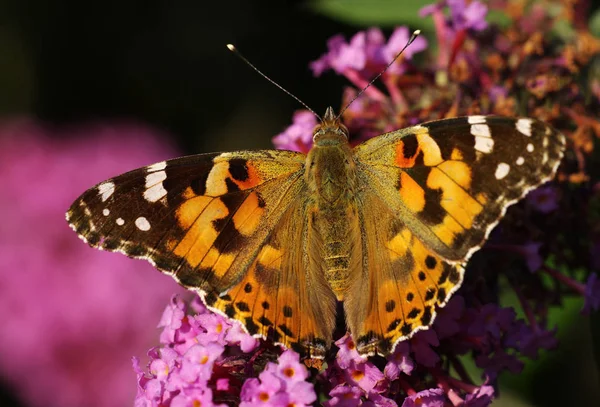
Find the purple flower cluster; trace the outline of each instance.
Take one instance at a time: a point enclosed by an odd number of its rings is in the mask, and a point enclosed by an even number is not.
[[[245,381],[241,391],[241,407],[264,406],[293,406],[300,407],[310,405],[317,399],[313,384],[306,381],[308,374],[307,368],[299,362],[299,355],[293,351],[287,350],[282,353],[279,358],[277,363],[268,362],[264,370],[260,373],[258,378],[251,378]]]
[[[176,295],[164,312],[159,325],[163,330],[160,336],[162,346],[151,349],[148,354],[151,359],[148,366],[149,375],[143,371],[137,358],[133,359],[134,369],[138,376],[138,390],[135,402],[136,407],[166,405],[174,407],[194,405],[213,406],[213,392],[228,392],[233,387],[241,385],[235,376],[244,373],[244,367],[237,363],[227,364],[241,354],[250,352],[258,345],[258,341],[243,331],[240,324],[232,322],[221,316],[208,311],[197,297],[190,305],[195,314],[187,315],[188,306]],[[227,347],[228,353],[224,354]]]
[[[240,324],[208,310],[197,297],[188,307],[179,297],[173,297],[170,304],[165,310],[159,326],[163,328],[160,339],[162,345],[149,351],[150,360],[147,373],[142,369],[137,358],[133,359],[134,369],[138,376],[138,391],[135,403],[137,407],[162,405],[176,407],[196,405],[209,406],[222,406],[221,402],[233,402],[242,406],[310,406],[316,399],[316,394],[312,383],[306,381],[308,374],[307,368],[299,362],[299,355],[292,351],[284,351],[275,363],[262,359],[260,351],[255,351],[259,343],[256,339],[244,332]],[[257,377],[249,377],[256,374],[256,365],[264,367]]]
[[[82,125],[68,128],[43,126],[31,120],[22,119],[0,122],[0,252],[0,269],[3,273],[0,288],[0,311],[3,327],[0,331],[0,374],[24,405],[68,407],[90,406],[105,407],[129,404],[135,392],[130,384],[132,376],[128,361],[132,354],[140,354],[155,342],[155,319],[172,293],[184,290],[144,262],[133,262],[126,258],[93,250],[82,243],[64,221],[64,211],[82,191],[95,183],[136,166],[162,160],[177,153],[166,141],[166,137],[144,126],[129,124]]]

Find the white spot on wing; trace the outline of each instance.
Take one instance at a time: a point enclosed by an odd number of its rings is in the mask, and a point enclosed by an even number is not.
[[[104,202],[113,194],[115,189],[115,185],[112,181],[107,181],[97,186],[98,191],[101,196],[102,202]]]
[[[495,172],[495,176],[498,180],[502,179],[507,176],[510,170],[510,166],[508,164],[504,163],[499,163],[497,167]]]
[[[162,183],[167,177],[165,171],[159,171],[150,173],[146,176],[145,185],[147,189],[144,192],[144,197],[147,201],[152,202],[156,202],[165,196],[167,192]]]
[[[150,174],[150,172],[160,171],[165,169],[167,165],[166,161],[163,161],[149,166],[148,165],[147,170]]]
[[[520,156],[520,157],[517,158],[516,163],[516,164],[520,166],[521,165],[525,162],[524,158]]]
[[[102,210],[104,211],[102,212],[104,216],[108,216],[110,214],[110,210],[106,208]]]
[[[486,153],[491,153],[494,145],[494,141],[492,138],[486,137],[475,137],[475,149],[481,152]]]
[[[526,136],[530,137],[531,135],[531,130],[532,120],[528,118],[520,118],[522,119],[518,119],[516,123],[516,127],[518,131]]]
[[[529,143],[526,147],[526,148],[528,152],[532,152],[534,151],[534,147],[533,144]]]
[[[467,116],[469,117],[467,119],[469,124],[483,124],[486,122],[485,117],[486,116],[480,115],[475,115],[471,116]]]
[[[139,217],[135,220],[135,224],[138,229],[142,231],[146,231],[150,230],[151,226],[147,219],[144,217]]]
[[[491,137],[490,129],[488,125],[484,124],[472,124],[471,127],[470,131],[473,136],[480,137]]]
[[[116,224],[120,226],[124,225],[125,221],[121,218],[117,218],[116,220]]]

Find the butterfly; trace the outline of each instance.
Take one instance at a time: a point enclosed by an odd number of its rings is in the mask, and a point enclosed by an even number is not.
[[[72,205],[66,215],[68,223],[90,246],[147,260],[183,286],[198,293],[209,309],[240,322],[248,333],[301,352],[312,358],[323,358],[332,342],[338,303],[343,305],[346,324],[361,355],[389,355],[399,342],[432,325],[438,308],[444,306],[463,281],[464,269],[469,257],[478,250],[508,208],[533,188],[553,178],[565,150],[565,137],[548,125],[532,118],[511,118],[478,115],[433,121],[380,135],[352,148],[348,141],[348,131],[330,107],[314,131],[314,145],[308,154],[279,150],[243,151],[195,155],[164,161],[111,178],[84,192]]]

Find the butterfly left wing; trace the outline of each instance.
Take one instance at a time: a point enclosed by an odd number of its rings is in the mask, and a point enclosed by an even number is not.
[[[331,308],[331,301],[322,303],[309,301],[309,289],[326,294],[318,278],[303,276],[305,269],[302,254],[304,206],[300,204],[306,196],[306,184],[303,177],[305,156],[296,152],[269,150],[197,155],[162,162],[112,178],[87,191],[74,202],[67,213],[67,219],[72,228],[91,246],[105,250],[121,252],[131,257],[146,259],[162,271],[173,276],[181,285],[198,292],[210,308],[240,321],[252,335],[265,337],[271,320],[277,333],[276,341],[287,346],[323,344],[331,335],[334,312]],[[298,291],[298,285],[305,283],[306,290]]]
[[[350,316],[349,325],[361,353],[389,353],[398,341],[408,338],[415,332],[428,327],[435,318],[435,305],[443,306],[462,281],[463,267],[472,253],[478,249],[509,206],[525,195],[530,190],[553,177],[562,157],[565,146],[564,136],[542,122],[527,118],[516,119],[485,116],[471,116],[431,122],[385,134],[357,146],[354,151],[363,187],[359,198],[362,208],[371,208],[361,215],[363,246],[366,258],[362,278],[355,281],[346,296],[352,301],[345,303],[346,315]]]

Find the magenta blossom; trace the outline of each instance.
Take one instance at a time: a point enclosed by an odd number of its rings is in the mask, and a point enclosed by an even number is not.
[[[173,292],[184,292],[177,285],[144,262],[134,262],[124,257],[93,250],[82,243],[66,224],[63,214],[74,199],[87,188],[109,177],[177,154],[162,134],[137,124],[85,125],[69,128],[48,128],[27,120],[2,121],[0,129],[0,267],[4,272],[0,292],[3,327],[0,333],[0,374],[28,406],[107,407],[130,404],[133,397],[132,376],[128,361],[132,355],[144,352],[156,341],[156,318]]]
[[[312,145],[313,130],[318,124],[316,116],[311,112],[306,110],[296,111],[293,117],[293,124],[289,126],[286,130],[273,138],[273,144],[277,149],[281,149],[304,152],[308,152]]]

